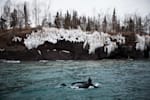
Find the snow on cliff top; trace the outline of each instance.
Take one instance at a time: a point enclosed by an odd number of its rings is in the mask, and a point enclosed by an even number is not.
[[[62,40],[69,41],[75,43],[83,42],[84,43],[83,47],[84,49],[86,45],[89,45],[89,54],[94,53],[96,49],[100,47],[104,47],[106,53],[107,52],[109,54],[117,48],[117,44],[115,43],[118,42],[119,44],[123,44],[125,43],[125,39],[121,34],[115,35],[117,36],[112,36],[106,33],[100,32],[102,33],[100,33],[96,31],[92,33],[81,31],[83,30],[77,29],[79,30],[75,29],[69,30],[64,29],[50,28],[43,28],[41,31],[33,32],[29,35],[27,37],[24,41],[25,46],[29,49],[37,48],[38,46],[43,44],[47,41],[56,45],[57,41]],[[115,39],[116,41],[116,42],[112,42],[111,39]]]

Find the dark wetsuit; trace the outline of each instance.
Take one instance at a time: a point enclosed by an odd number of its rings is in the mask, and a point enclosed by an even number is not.
[[[89,78],[87,82],[77,82],[70,84],[72,85],[79,84],[78,87],[81,88],[90,88],[88,87],[93,86],[94,88],[98,88],[91,82],[93,81]]]

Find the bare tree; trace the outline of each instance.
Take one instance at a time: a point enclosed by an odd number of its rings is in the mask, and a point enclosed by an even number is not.
[[[24,17],[24,13],[23,6],[24,8],[23,4],[18,4],[17,7],[17,12],[18,22],[18,26],[21,30],[23,28],[25,24],[24,25],[25,22]]]
[[[33,3],[33,11],[35,23],[35,26],[39,25],[39,19],[40,7],[39,8],[37,0],[34,0]]]
[[[144,18],[144,24],[143,29],[145,30],[142,30],[146,33],[150,34],[150,14],[148,15]]]
[[[11,1],[9,0],[7,0],[4,6],[4,7],[3,11],[4,9],[3,14],[1,18],[3,21],[4,23],[5,21],[5,28],[9,28],[10,26],[10,21],[11,23],[10,19],[11,13],[10,11],[11,7],[10,9],[11,3]]]
[[[51,15],[50,10],[51,4],[51,0],[48,0],[47,4],[45,8],[44,15],[42,19],[42,26],[44,26],[48,27],[49,26],[50,28],[51,24]]]

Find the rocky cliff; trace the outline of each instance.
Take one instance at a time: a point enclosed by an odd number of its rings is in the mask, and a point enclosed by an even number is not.
[[[150,38],[149,36],[144,36],[136,35],[136,39],[134,43],[130,44],[124,41],[128,40],[125,38],[127,37],[120,35],[122,34],[116,35],[111,35],[104,33],[92,32],[94,33],[84,32],[80,31],[82,30],[74,30],[54,29],[44,29],[37,32],[32,32],[32,33],[25,36],[14,36],[11,38],[11,42],[6,42],[6,38],[1,37],[0,44],[0,59],[19,60],[90,60],[111,59],[123,59],[130,58],[134,59],[145,58],[149,58],[149,54],[150,48],[149,44]]]

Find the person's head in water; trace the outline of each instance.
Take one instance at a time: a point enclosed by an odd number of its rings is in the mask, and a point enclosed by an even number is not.
[[[90,77],[89,76],[88,83],[88,84],[92,84],[92,81]]]

